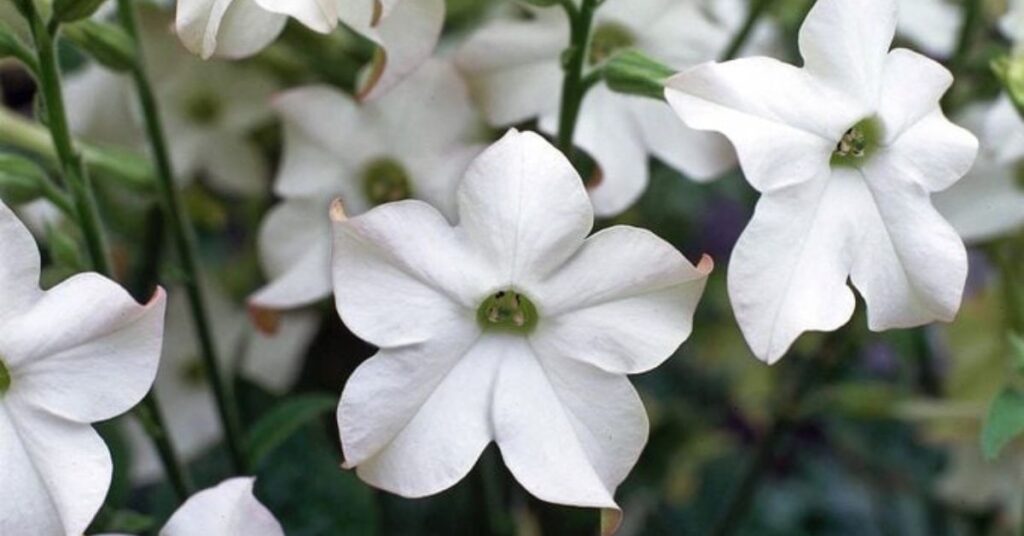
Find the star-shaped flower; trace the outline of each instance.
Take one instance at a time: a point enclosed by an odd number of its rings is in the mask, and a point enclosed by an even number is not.
[[[469,162],[483,148],[477,144],[477,121],[464,85],[450,65],[438,60],[428,63],[393,91],[375,101],[363,104],[332,88],[310,87],[292,90],[279,97],[274,104],[284,120],[285,151],[276,182],[275,192],[285,200],[268,214],[260,234],[260,251],[272,281],[252,297],[251,304],[263,309],[289,309],[311,303],[330,296],[330,223],[324,215],[332,199],[340,196],[353,215],[379,204],[409,198],[425,200],[449,216],[454,216],[456,185]],[[346,125],[352,134],[338,133],[339,125]]]
[[[317,32],[328,33],[334,30],[340,21],[354,31],[377,44],[379,52],[361,84],[360,95],[365,98],[376,98],[393,87],[430,57],[439,39],[445,18],[445,0],[179,0],[176,25],[181,39],[190,50],[206,59],[216,55],[235,58],[250,56],[261,50],[277,38],[290,16]]]
[[[615,509],[614,492],[637,460],[648,436],[645,408],[625,374],[649,371],[669,357],[690,334],[693,314],[712,264],[707,256],[696,268],[671,246],[646,230],[623,226],[609,228],[589,237],[594,214],[579,176],[563,155],[536,134],[512,131],[474,160],[458,190],[458,226],[432,207],[420,201],[393,202],[346,221],[339,204],[334,205],[334,287],[338,312],[349,329],[381,350],[356,370],[344,389],[337,416],[346,464],[372,485],[412,498],[444,491],[466,475],[489,442],[496,442],[510,471],[525,488],[543,501]]]
[[[162,338],[165,297],[160,290],[147,306],[138,305],[118,284],[96,274],[78,274],[48,291],[39,289],[40,255],[31,234],[5,205],[0,206],[0,404],[0,535],[82,535],[104,501],[112,478],[112,461],[106,445],[89,424],[110,419],[128,411],[148,393],[156,375]]]
[[[575,143],[589,153],[600,166],[600,177],[589,191],[598,216],[613,216],[629,208],[643,194],[648,182],[648,154],[653,155],[697,181],[710,181],[735,165],[735,154],[719,134],[693,131],[672,118],[663,102],[614,93],[602,84],[588,91],[580,112]],[[505,127],[539,117],[541,129],[551,134],[557,131],[563,73],[560,59],[569,42],[569,26],[562,8],[539,9],[532,20],[498,20],[479,30],[461,48],[456,60],[490,124]],[[608,0],[597,11],[588,65],[595,68],[621,49],[636,48],[680,70],[714,58],[721,54],[746,17],[742,0],[682,0],[674,3],[661,0]],[[761,26],[755,36],[755,44],[763,45],[768,27]]]
[[[159,532],[159,536],[196,536],[200,535],[233,536],[284,536],[284,530],[273,514],[253,495],[254,479],[239,477],[227,480],[212,488],[204,490],[190,497],[171,517]]]
[[[671,80],[665,94],[679,115],[690,127],[721,132],[733,142],[748,182],[763,194],[753,218],[735,248],[729,268],[729,293],[740,325],[756,357],[773,364],[803,331],[833,331],[849,321],[856,302],[846,279],[850,278],[867,303],[869,327],[874,330],[909,327],[953,318],[960,305],[967,269],[966,251],[958,235],[930,204],[930,194],[950,187],[969,170],[979,147],[975,136],[946,120],[938,102],[953,80],[949,72],[934,61],[906,49],[889,50],[897,24],[896,0],[820,0],[814,5],[800,31],[799,44],[805,63],[801,69],[769,58],[751,58],[722,63],[708,63],[679,74]]]

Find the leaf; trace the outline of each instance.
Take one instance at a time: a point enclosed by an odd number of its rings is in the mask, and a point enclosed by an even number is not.
[[[981,436],[982,450],[987,459],[994,460],[1005,446],[1024,431],[1024,395],[1010,387],[1006,387],[996,397],[992,403],[985,420]]]
[[[318,418],[323,414],[336,409],[339,400],[334,395],[312,394],[292,397],[282,402],[263,415],[250,429],[247,443],[250,463],[257,467],[266,456],[304,426]]]

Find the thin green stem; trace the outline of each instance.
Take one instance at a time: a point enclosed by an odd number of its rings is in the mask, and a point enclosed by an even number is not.
[[[164,414],[152,390],[135,409],[147,434],[152,438],[172,488],[179,502],[184,502],[192,493],[194,487],[189,475],[180,465],[172,439],[167,433],[168,428],[165,421]]]
[[[567,53],[560,111],[558,138],[558,146],[567,157],[572,157],[574,136],[578,117],[588,86],[584,79],[583,71],[588,57],[590,36],[594,17],[599,0],[583,0],[578,10],[572,2],[561,2],[567,13],[570,25],[570,44]]]
[[[964,0],[963,5],[964,12],[962,25],[959,34],[957,48],[952,59],[952,69],[955,74],[959,74],[966,66],[976,34],[979,29],[981,20],[981,0]]]
[[[31,2],[23,2],[21,6],[30,25],[38,56],[38,82],[43,97],[54,148],[65,181],[71,192],[74,205],[74,210],[85,238],[94,270],[108,277],[112,276],[102,229],[90,181],[81,157],[77,152],[70,133],[63,97],[53,32],[44,23]],[[180,500],[184,501],[189,495],[188,481],[174,455],[174,450],[166,431],[158,404],[151,391],[140,404],[153,416],[152,425],[147,428],[157,448],[168,475]]]
[[[202,359],[213,389],[235,474],[245,474],[247,470],[243,435],[231,387],[222,376],[209,316],[206,310],[194,228],[186,211],[175,183],[168,147],[157,102],[144,65],[140,61],[135,66],[132,73],[147,134],[156,165],[157,185],[162,208],[185,276],[184,283],[191,314],[198,337]],[[119,17],[125,30],[135,41],[139,59],[144,56],[139,39],[133,3],[129,0],[118,0]]]
[[[766,12],[772,1],[773,0],[752,0],[750,9],[744,22],[739,31],[733,37],[720,58],[720,61],[727,61],[736,58],[748,41],[762,15]]]

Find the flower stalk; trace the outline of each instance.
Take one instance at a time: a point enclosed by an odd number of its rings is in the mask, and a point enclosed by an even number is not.
[[[38,82],[45,106],[52,143],[65,184],[69,188],[80,227],[85,238],[92,266],[96,272],[109,277],[112,271],[101,224],[88,172],[71,136],[64,103],[54,37],[59,29],[59,24],[45,24],[31,1],[20,2],[19,7],[29,24],[36,49],[38,70]],[[191,494],[188,477],[175,456],[175,450],[163,424],[162,412],[151,390],[139,405],[150,417],[146,429],[156,446],[170,481],[178,498],[183,501]]]
[[[166,220],[185,275],[184,283],[191,313],[199,341],[201,358],[213,388],[218,411],[223,426],[234,474],[243,474],[247,472],[243,435],[232,390],[221,374],[217,352],[203,291],[200,285],[201,277],[194,228],[185,210],[176,186],[166,138],[154,92],[142,61],[136,61],[130,72],[136,88],[145,127],[156,165],[157,189]],[[138,32],[134,7],[131,0],[117,0],[120,23],[135,43],[137,58],[143,57]]]
[[[573,142],[577,120],[586,92],[592,84],[585,83],[583,70],[589,53],[589,42],[595,13],[600,0],[583,0],[578,10],[572,2],[561,2],[570,21],[570,46],[566,53],[564,67],[565,73],[559,119],[558,148],[570,158],[573,152]]]
[[[740,29],[730,42],[721,56],[720,61],[727,61],[736,58],[746,44],[758,22],[772,2],[772,0],[754,0],[751,5],[750,9],[744,22]]]

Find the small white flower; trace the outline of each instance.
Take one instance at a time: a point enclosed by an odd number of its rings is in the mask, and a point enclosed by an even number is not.
[[[222,62],[208,63],[200,61],[183,51],[166,29],[166,17],[154,10],[144,10],[141,19],[148,65],[155,66],[153,80],[175,171],[181,183],[186,183],[200,173],[217,190],[234,195],[255,196],[266,193],[269,172],[263,155],[249,137],[251,130],[272,118],[267,104],[276,87],[272,80],[256,70]],[[134,85],[128,78],[95,65],[89,65],[66,79],[65,90],[70,124],[75,133],[92,142],[117,145],[147,151]]]
[[[172,516],[159,532],[159,536],[284,536],[284,530],[272,514],[253,494],[254,479],[240,477],[227,480],[212,488],[204,490],[190,497]],[[102,536],[120,536],[107,534]]]
[[[729,267],[729,293],[740,325],[756,357],[775,363],[804,330],[833,331],[849,321],[856,301],[846,279],[850,278],[867,303],[869,327],[874,330],[909,327],[954,317],[960,305],[967,269],[966,251],[958,235],[930,204],[930,194],[948,188],[969,170],[977,152],[977,138],[946,120],[938,103],[953,80],[949,72],[931,59],[905,49],[888,51],[896,29],[896,0],[821,0],[814,5],[798,36],[805,65],[802,69],[764,57],[698,66],[671,79],[665,96],[690,127],[722,132],[735,144],[746,179],[763,194],[753,218],[737,244]]]
[[[1017,172],[1024,156],[1024,123],[1008,98],[1004,97],[990,105],[974,105],[965,111],[960,123],[980,136],[982,149],[972,169],[965,177],[950,188],[933,196],[936,207],[950,222],[967,243],[979,243],[1011,233],[1024,226],[1024,189],[1017,183]],[[1014,127],[1012,132],[1006,132],[1001,127],[1002,122]],[[983,127],[987,120],[991,133],[985,133]]]
[[[735,165],[735,155],[725,139],[718,134],[693,131],[672,118],[664,104],[644,98],[615,94],[602,84],[588,91],[580,112],[575,143],[587,151],[600,166],[600,179],[589,191],[597,214],[604,217],[622,213],[640,197],[647,185],[649,153],[698,181],[709,181]],[[457,64],[464,73],[490,125],[507,126],[539,117],[542,130],[554,134],[557,130],[563,75],[560,59],[569,42],[568,22],[562,8],[539,9],[532,20],[499,20],[480,30],[466,42],[458,54]],[[621,48],[634,47],[679,70],[718,57],[744,21],[744,2],[737,0],[684,0],[676,2],[657,0],[607,0],[597,12],[588,64],[596,65]],[[759,32],[755,42],[764,42],[763,32]]]
[[[328,33],[335,29],[339,20],[351,29],[380,46],[380,50],[361,85],[360,97],[375,98],[390,89],[411,73],[431,55],[439,39],[445,16],[445,0],[179,0],[176,23],[179,35],[188,48],[205,59],[217,55],[234,58],[245,57],[256,53],[273,41],[283,29],[289,15],[316,32]]]
[[[963,21],[963,8],[961,4],[950,0],[898,0],[899,10],[898,33],[909,39],[927,53],[937,58],[947,58],[953,55],[958,43]]]
[[[275,185],[276,193],[285,200],[268,214],[260,234],[260,251],[272,281],[253,296],[251,303],[259,308],[289,310],[330,296],[330,225],[325,213],[331,200],[340,196],[355,215],[379,204],[411,197],[427,201],[447,215],[454,216],[456,186],[468,163],[482,148],[476,144],[477,120],[464,86],[452,66],[437,60],[428,63],[393,91],[373,102],[361,103],[330,87],[309,87],[288,91],[274,102],[284,121],[285,145],[283,161]]]
[[[588,237],[594,216],[580,177],[562,154],[536,134],[512,131],[474,160],[458,190],[458,225],[454,227],[440,212],[420,201],[393,202],[346,221],[339,205],[334,205],[334,286],[339,316],[353,332],[381,350],[356,370],[344,390],[337,415],[346,465],[371,485],[411,498],[441,492],[465,476],[489,442],[496,442],[510,471],[525,488],[543,501],[615,509],[614,492],[635,463],[647,439],[648,427],[644,406],[625,374],[649,371],[669,357],[690,334],[693,314],[712,264],[707,256],[696,268],[670,245],[645,230],[619,225]]]
[[[215,445],[224,435],[212,390],[204,370],[195,336],[193,321],[184,293],[172,293],[168,306],[162,359],[154,390],[164,410],[164,418],[180,458],[187,462],[193,460]],[[253,332],[244,309],[236,305],[215,286],[206,284],[207,310],[212,321],[218,353],[225,376],[238,374],[268,390],[277,393],[284,392],[294,383],[301,369],[301,361],[318,325],[318,315],[312,311],[293,312],[281,316],[278,330],[271,336]],[[161,462],[150,440],[136,420],[128,420],[127,430],[132,449],[132,476],[139,483],[150,483],[164,476]]]
[[[81,535],[101,507],[109,487],[113,470],[109,450],[89,424],[110,419],[131,410],[149,391],[157,371],[162,336],[165,295],[159,290],[148,305],[139,305],[117,284],[96,274],[78,274],[48,291],[39,289],[40,257],[32,236],[8,208],[0,202],[0,404],[0,526],[0,535]]]

